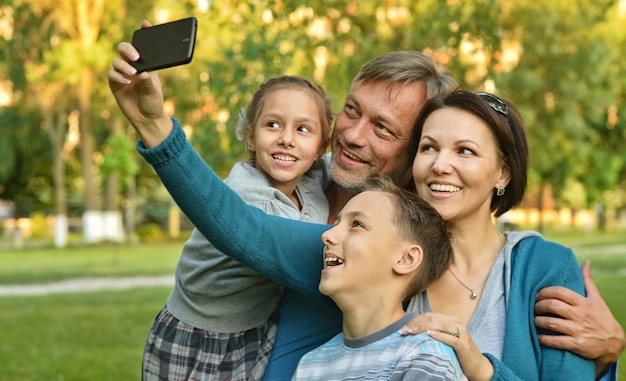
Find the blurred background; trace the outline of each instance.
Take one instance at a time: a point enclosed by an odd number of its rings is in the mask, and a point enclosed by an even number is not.
[[[549,238],[572,247],[580,261],[592,259],[594,279],[616,318],[624,325],[626,318],[623,287],[626,281],[626,85],[626,0],[324,0],[295,1],[285,0],[133,0],[0,0],[0,312],[0,380],[138,380],[143,346],[150,324],[167,299],[180,250],[191,228],[153,172],[135,152],[136,136],[117,108],[106,81],[119,41],[129,41],[144,18],[156,24],[194,15],[199,21],[195,54],[190,64],[160,71],[168,112],[180,119],[191,141],[208,163],[223,177],[245,150],[234,134],[239,109],[246,106],[255,90],[264,80],[283,73],[313,77],[328,90],[335,112],[341,109],[352,79],[365,61],[394,50],[422,50],[451,72],[465,89],[492,91],[516,104],[525,119],[531,150],[530,184],[523,205],[496,221],[501,229],[539,229]],[[95,289],[94,279],[120,289]],[[620,377],[626,378],[625,355],[621,356]],[[143,287],[120,288],[139,279]]]
[[[246,105],[257,86],[271,76],[288,73],[312,77],[327,88],[337,112],[341,107],[352,78],[365,61],[393,50],[421,50],[433,56],[467,89],[492,91],[517,104],[526,122],[531,146],[531,180],[523,207],[507,215],[501,223],[540,229],[626,229],[626,67],[623,63],[626,39],[626,0],[466,0],[306,1],[229,1],[3,0],[0,11],[0,228],[3,242],[18,247],[39,238],[64,248],[75,234],[84,242],[129,241],[161,232],[175,237],[186,224],[150,169],[133,150],[136,139],[114,103],[105,79],[119,41],[129,41],[143,18],[156,24],[194,15],[200,21],[193,63],[161,72],[168,111],[180,118],[197,150],[223,176],[244,150],[233,134],[239,109]]]

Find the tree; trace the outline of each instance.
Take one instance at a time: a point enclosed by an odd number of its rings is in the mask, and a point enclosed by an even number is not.
[[[442,2],[434,0],[417,2],[407,0],[390,2],[384,1],[358,2],[351,0],[337,0],[330,2],[315,1],[303,5],[301,1],[214,2],[198,16],[199,22],[198,37],[194,60],[190,65],[163,74],[166,97],[176,98],[176,114],[185,123],[194,126],[192,140],[205,158],[209,159],[219,173],[225,174],[243,150],[243,146],[232,139],[239,110],[246,106],[257,87],[268,78],[280,74],[298,74],[313,78],[325,86],[336,111],[342,106],[352,79],[364,62],[392,50],[424,50],[436,56],[442,65],[447,65],[462,82],[478,80],[470,73],[475,63],[462,55],[462,46],[469,40],[481,41],[484,50],[498,46],[497,19],[499,6],[497,1],[476,2],[470,1]]]
[[[0,147],[0,159],[3,163],[0,173],[0,197],[14,202],[15,219],[28,217],[32,210],[48,210],[51,204],[53,191],[50,187],[52,173],[49,169],[50,156],[38,154],[50,152],[45,132],[41,127],[48,128],[50,113],[30,112],[34,110],[41,111],[39,98],[33,98],[27,88],[28,81],[29,63],[41,59],[41,52],[28,46],[34,42],[37,29],[28,22],[32,20],[30,13],[23,13],[24,4],[16,9],[5,6],[0,7],[0,20],[4,26],[0,46],[4,54],[0,63],[6,76],[0,78],[0,83],[5,84],[4,91],[5,102],[0,109]],[[20,31],[20,38],[12,38]],[[22,242],[19,238],[16,242]],[[51,95],[47,93],[43,96]]]
[[[590,146],[591,129],[588,120],[600,120],[614,100],[613,95],[605,90],[611,86],[613,72],[608,69],[612,62],[612,51],[606,40],[594,33],[596,26],[602,22],[606,11],[613,2],[582,0],[571,2],[533,1],[512,2],[502,21],[507,38],[517,42],[521,55],[515,69],[497,76],[496,81],[499,90],[518,105],[525,119],[531,154],[531,172],[539,191],[538,204],[541,211],[544,191],[549,185],[558,199],[568,178],[572,177],[584,167]]]
[[[567,181],[577,180],[585,184],[590,200],[601,200],[608,189],[626,177],[621,152],[613,142],[623,138],[625,73],[619,61],[624,45],[623,16],[617,16],[617,0],[559,2],[522,0],[442,1],[385,0],[362,2],[351,0],[314,1],[304,4],[298,0],[219,1],[138,1],[129,6],[122,0],[108,2],[106,8],[101,0],[14,0],[0,8],[0,94],[7,88],[15,101],[0,114],[37,127],[23,131],[49,137],[52,149],[57,214],[73,213],[77,206],[87,215],[98,214],[101,204],[108,212],[118,212],[126,204],[146,205],[125,200],[135,187],[140,198],[152,197],[167,208],[170,200],[148,167],[142,164],[134,177],[123,170],[121,156],[131,155],[120,139],[128,129],[106,85],[106,73],[120,40],[129,40],[143,18],[156,24],[194,15],[200,20],[194,59],[190,64],[160,71],[168,111],[180,119],[194,145],[219,174],[224,175],[244,151],[242,144],[233,138],[239,110],[246,106],[257,87],[270,77],[282,74],[304,75],[319,81],[327,90],[336,111],[341,108],[352,79],[365,61],[392,50],[421,50],[432,55],[456,77],[464,88],[494,90],[517,104],[525,117],[532,151],[531,176],[533,185],[541,189],[553,189],[558,200]],[[68,149],[69,129],[77,118],[81,141],[77,148]],[[13,147],[0,151],[0,158],[9,158],[10,169],[0,168],[0,177],[14,170]],[[32,160],[43,161],[41,169],[50,164],[49,156],[38,155]],[[602,174],[592,171],[594,166],[610,164]],[[139,207],[138,215],[161,214]],[[12,132],[0,124],[0,133]],[[63,205],[63,191],[67,192],[67,205]],[[75,200],[79,189],[84,200]],[[102,201],[101,183],[105,190]]]
[[[101,109],[92,110],[91,104],[112,104],[110,93],[96,84],[101,83],[114,54],[110,38],[102,38],[101,29],[104,23],[111,28],[106,30],[115,41],[121,39],[123,27],[111,20],[117,20],[120,7],[113,6],[105,13],[104,2],[100,0],[28,1],[17,2],[4,8],[9,15],[7,19],[14,23],[13,34],[5,39],[8,46],[7,65],[11,69],[9,78],[17,95],[24,94],[20,107],[38,113],[44,121],[42,125],[48,134],[52,149],[57,216],[56,221],[61,226],[54,230],[59,234],[55,240],[57,246],[65,246],[63,235],[67,232],[66,216],[67,210],[65,192],[65,161],[73,158],[65,141],[70,120],[77,120],[81,166],[86,242],[97,241],[102,234],[98,213],[100,192],[94,160],[95,153],[109,132],[101,132],[105,123],[101,117]]]

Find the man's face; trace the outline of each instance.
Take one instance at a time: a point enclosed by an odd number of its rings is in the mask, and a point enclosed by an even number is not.
[[[397,181],[411,165],[405,156],[414,124],[421,109],[426,100],[426,87],[421,81],[405,85],[397,83],[390,88],[386,80],[373,83],[358,82],[353,84],[344,106],[336,118],[331,142],[332,150],[331,174],[334,181],[346,189],[357,191],[362,187],[363,181],[373,174],[385,174]]]

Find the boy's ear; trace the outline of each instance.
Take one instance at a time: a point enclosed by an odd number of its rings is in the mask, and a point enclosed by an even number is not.
[[[401,256],[394,265],[394,271],[399,274],[408,274],[413,272],[421,265],[423,258],[423,251],[420,245],[408,245]]]

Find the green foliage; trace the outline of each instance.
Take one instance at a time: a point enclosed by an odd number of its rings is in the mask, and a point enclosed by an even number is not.
[[[34,212],[31,217],[31,233],[33,238],[42,238],[51,236],[50,225],[45,215],[39,212]]]
[[[466,89],[493,89],[519,106],[527,123],[531,152],[531,187],[543,184],[561,198],[565,185],[574,180],[584,185],[589,200],[601,200],[609,189],[615,189],[626,182],[626,158],[620,145],[626,138],[626,68],[621,62],[626,44],[623,12],[618,13],[619,0],[534,1],[468,0],[446,1],[432,0],[416,1],[406,0],[357,2],[353,0],[313,1],[207,1],[109,1],[98,16],[97,2],[66,0],[11,0],[0,7],[0,23],[13,26],[12,34],[0,33],[0,81],[10,81],[14,103],[8,108],[0,105],[0,161],[0,184],[5,184],[8,174],[20,173],[23,178],[36,178],[18,167],[14,140],[5,140],[16,124],[31,126],[21,131],[21,141],[31,142],[45,136],[39,129],[69,129],[68,116],[79,109],[81,85],[93,83],[83,124],[90,124],[94,141],[94,158],[103,157],[98,176],[90,181],[80,169],[99,166],[80,162],[79,146],[65,152],[67,176],[65,183],[75,209],[82,207],[87,181],[95,182],[94,192],[100,197],[99,186],[110,173],[132,174],[134,170],[130,153],[113,126],[121,116],[106,84],[106,74],[120,41],[129,40],[144,18],[157,23],[194,15],[199,19],[198,38],[193,63],[160,72],[164,93],[199,152],[223,176],[243,153],[243,145],[233,137],[238,111],[246,106],[257,87],[270,77],[286,73],[312,77],[326,87],[335,111],[340,110],[353,77],[366,60],[396,49],[424,50],[446,66]],[[43,197],[31,194],[23,185],[0,196],[28,205],[35,210],[47,210],[52,194],[41,184]],[[137,175],[144,196],[159,189],[158,180],[142,166]],[[44,146],[30,150],[34,167],[51,165]],[[87,5],[90,13],[80,14],[80,4]]]
[[[161,228],[158,224],[154,223],[148,223],[139,226],[136,230],[136,234],[142,242],[159,242],[165,240],[166,236],[165,232]]]
[[[102,152],[104,157],[102,164],[100,166],[100,170],[103,177],[109,176],[115,173],[121,174],[123,179],[127,179],[137,173],[139,168],[137,162],[134,144],[129,139],[126,133],[122,132],[117,132],[108,136],[102,148]]]
[[[561,196],[562,191],[569,178],[595,170],[598,159],[595,135],[594,126],[606,122],[606,112],[615,101],[614,93],[607,91],[618,76],[614,64],[618,59],[614,45],[596,31],[607,25],[604,16],[609,6],[616,3],[610,1],[598,2],[581,0],[573,2],[531,1],[518,1],[503,19],[502,25],[520,41],[523,54],[514,70],[502,73],[496,78],[499,90],[519,105],[526,122],[531,152],[531,169],[540,184],[550,184],[557,198]],[[602,178],[585,182],[588,192],[594,194],[615,186],[617,178],[611,166],[622,166],[624,162],[619,160],[604,168]],[[608,150],[605,155],[615,155],[616,150]]]
[[[0,163],[0,198],[14,201],[16,216],[21,217],[27,216],[32,210],[46,210],[52,205],[52,193],[50,185],[51,181],[49,145],[45,133],[38,128],[42,120],[36,116],[30,115],[23,109],[12,107],[0,108]]]
[[[459,57],[458,51],[465,35],[475,35],[488,49],[499,45],[497,30],[498,1],[477,2],[461,1],[446,5],[434,0],[422,2],[400,1],[392,5],[377,1],[358,4],[352,1],[314,2],[305,5],[296,1],[283,2],[259,1],[254,3],[238,1],[227,3],[214,1],[205,13],[195,13],[199,20],[198,39],[193,63],[185,68],[179,68],[163,74],[166,97],[176,96],[176,114],[195,127],[192,139],[200,153],[220,174],[225,174],[242,152],[242,145],[233,138],[238,110],[245,107],[258,86],[270,77],[286,73],[312,77],[325,86],[336,111],[340,108],[354,76],[365,61],[392,50],[407,49],[425,50],[444,58],[441,61],[460,73],[459,78],[464,78],[469,66],[467,62],[445,59],[446,56]],[[452,24],[446,20],[459,20]],[[177,91],[171,91],[174,83]]]

